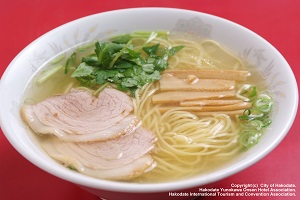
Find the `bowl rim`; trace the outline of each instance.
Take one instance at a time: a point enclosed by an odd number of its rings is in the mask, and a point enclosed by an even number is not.
[[[293,101],[294,102],[293,113],[290,113],[289,119],[289,123],[285,125],[279,137],[269,145],[269,147],[263,152],[258,155],[252,157],[241,165],[239,166],[235,165],[229,169],[226,170],[221,173],[219,171],[212,173],[207,181],[202,178],[196,177],[182,180],[163,183],[148,183],[144,184],[136,183],[125,183],[98,179],[79,174],[74,176],[74,172],[67,172],[64,170],[57,171],[49,166],[44,162],[41,161],[31,154],[32,152],[25,151],[24,148],[19,145],[9,133],[10,132],[9,127],[5,125],[0,117],[0,122],[3,133],[16,150],[28,160],[40,168],[51,174],[60,178],[85,187],[89,187],[97,189],[101,189],[118,192],[132,192],[136,193],[153,192],[166,192],[191,188],[209,184],[230,176],[243,170],[259,161],[274,149],[283,139],[291,127],[296,116],[298,104],[298,91],[295,76],[294,79],[294,87],[295,97]],[[287,67],[288,64],[278,50],[263,38],[254,32],[239,24],[221,17],[199,11],[177,8],[155,7],[140,7],[138,8],[131,8],[112,10],[85,16],[71,21],[61,25],[47,32],[33,41],[27,46],[14,58],[5,71],[1,78],[0,87],[0,93],[4,88],[4,82],[15,62],[30,46],[36,43],[44,37],[53,32],[60,29],[62,27],[68,26],[78,21],[104,14],[113,14],[117,12],[152,11],[151,12],[158,10],[176,12],[192,12],[198,15],[205,15],[230,24],[234,26],[238,26],[255,35],[266,42],[279,54],[286,63]],[[294,76],[290,67],[289,66],[290,74]]]

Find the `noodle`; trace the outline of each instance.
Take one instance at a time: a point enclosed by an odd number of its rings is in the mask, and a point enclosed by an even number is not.
[[[158,88],[158,84],[150,84],[137,91],[137,97],[135,103],[137,116],[142,120],[143,126],[154,132],[157,137],[157,141],[153,153],[153,157],[158,164],[151,172],[138,179],[156,181],[161,180],[162,173],[164,177],[181,178],[200,173],[213,157],[225,157],[230,158],[239,151],[238,136],[239,138],[239,130],[237,124],[237,120],[235,121],[225,114],[220,114],[215,116],[203,117],[200,118],[188,112],[176,109],[170,110],[162,114],[158,111],[157,106],[152,105],[151,97]]]
[[[159,105],[152,104],[151,98],[159,89],[158,83],[151,83],[136,91],[135,106],[135,114],[142,120],[143,126],[152,131],[157,137],[157,142],[152,155],[158,165],[153,170],[135,180],[139,182],[148,182],[169,181],[172,179],[180,179],[184,178],[212,170],[214,165],[218,166],[217,161],[223,162],[230,159],[241,150],[238,142],[239,136],[239,131],[238,120],[230,117],[224,114],[219,114],[214,116],[200,117],[186,111],[182,108],[178,107],[161,114],[157,108]],[[182,39],[171,40],[172,45],[182,44],[186,47],[169,60],[169,69],[190,69],[205,68],[214,69],[219,68],[213,59],[208,57],[210,52],[204,52],[204,48],[199,43]],[[231,58],[227,58],[227,60],[236,61],[236,66],[241,67],[243,63],[237,58],[228,53]],[[216,48],[217,43],[213,43],[213,48]],[[208,41],[207,46],[212,41]],[[224,51],[222,48],[218,51]]]

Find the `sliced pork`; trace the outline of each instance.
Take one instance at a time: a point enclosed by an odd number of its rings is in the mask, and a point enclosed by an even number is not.
[[[87,91],[86,90],[72,89],[69,93],[55,96],[47,99],[34,105],[25,105],[21,110],[22,117],[27,124],[37,133],[46,134],[53,134],[61,139],[69,141],[81,142],[86,141],[103,141],[119,137],[119,136],[127,134],[135,130],[140,124],[139,122],[132,113],[133,109],[133,103],[129,96],[122,92],[111,88],[106,88],[101,92],[97,98]]]
[[[71,166],[81,173],[91,176],[99,178],[115,180],[126,180],[134,178],[140,175],[152,167],[155,162],[151,157],[149,152],[154,147],[155,137],[153,133],[145,128],[140,127],[128,135],[122,136],[116,139],[106,141],[90,142],[79,142],[79,143],[63,141],[55,137],[52,137],[46,140],[43,140],[42,145],[50,156],[67,166]]]

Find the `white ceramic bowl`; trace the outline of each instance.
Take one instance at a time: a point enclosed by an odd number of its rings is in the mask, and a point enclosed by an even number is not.
[[[118,10],[97,14],[76,20],[59,27],[47,33],[30,44],[10,63],[1,80],[0,97],[1,110],[0,111],[1,127],[7,138],[17,151],[34,164],[44,170],[58,177],[74,183],[99,196],[108,199],[118,199],[120,194],[127,195],[128,199],[169,199],[168,192],[185,191],[215,182],[238,172],[250,166],[265,156],[278,145],[288,132],[294,120],[298,104],[298,91],[295,78],[288,64],[280,53],[268,42],[253,32],[237,24],[221,18],[198,12],[178,9],[158,8],[137,8],[133,9]],[[230,164],[216,171],[184,180],[158,184],[137,184],[107,181],[89,177],[73,172],[56,163],[37,147],[27,134],[19,114],[19,108],[24,87],[36,71],[47,61],[62,51],[80,43],[96,38],[100,40],[110,35],[138,30],[189,30],[217,41],[229,48],[238,55],[255,64],[270,84],[276,104],[276,113],[273,117],[273,122],[271,126],[271,131],[265,133],[258,144]]]

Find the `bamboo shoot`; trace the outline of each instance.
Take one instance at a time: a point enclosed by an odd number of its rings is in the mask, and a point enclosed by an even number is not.
[[[195,79],[191,82],[190,82],[186,79],[180,79],[170,74],[163,74],[161,80],[159,81],[160,83],[160,90],[163,91],[215,91],[222,91],[235,89],[236,82],[232,80],[211,79]]]
[[[247,71],[237,70],[167,70],[162,73],[164,74],[170,74],[178,78],[183,79],[188,78],[186,77],[190,75],[194,75],[196,76],[200,79],[222,79],[229,80],[242,81],[246,81],[248,76],[249,76],[252,74]]]
[[[178,103],[184,101],[194,100],[209,99],[219,99],[229,97],[234,97],[235,95],[235,90],[231,90],[227,91],[209,92],[205,92],[185,91],[177,91],[163,92],[156,94],[152,97],[152,102],[157,104],[158,103]]]

